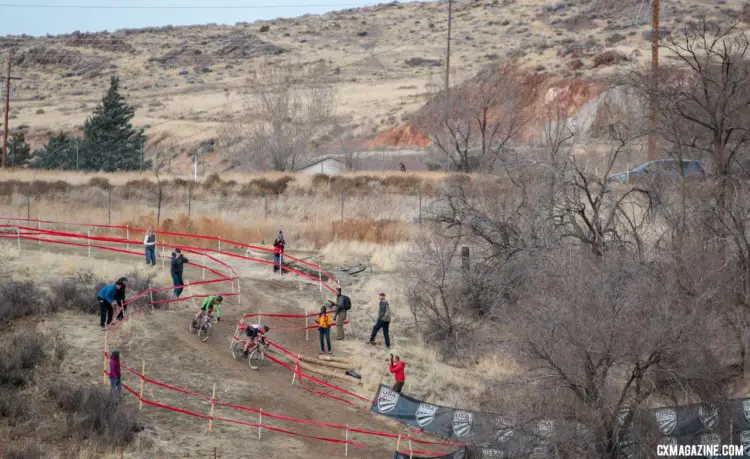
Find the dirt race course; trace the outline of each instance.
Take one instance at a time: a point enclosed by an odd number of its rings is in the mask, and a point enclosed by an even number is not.
[[[130,316],[111,338],[108,348],[121,350],[123,364],[140,372],[143,366],[147,377],[209,397],[216,382],[216,401],[250,407],[305,420],[340,424],[373,431],[406,434],[406,429],[333,399],[311,394],[292,382],[292,372],[268,360],[259,371],[250,370],[246,361],[234,361],[228,349],[238,321],[246,313],[302,313],[305,306],[310,311],[332,297],[324,288],[322,297],[319,287],[286,275],[282,278],[272,275],[270,266],[246,267],[248,263],[229,260],[240,276],[242,298],[240,306],[236,297],[227,298],[221,308],[221,322],[215,324],[213,335],[208,342],[202,343],[187,329],[191,318],[197,310],[199,300],[170,303],[168,307]],[[349,444],[347,457],[344,445],[284,434],[263,429],[259,440],[258,429],[219,421],[214,422],[212,431],[208,432],[208,420],[145,405],[138,415],[147,429],[132,450],[125,450],[123,457],[166,458],[256,456],[274,458],[292,457],[334,457],[391,458],[396,445],[395,439],[349,433],[349,440],[367,446],[363,449]],[[103,384],[103,333],[99,330],[99,317],[67,312],[48,317],[43,326],[53,327],[64,334],[71,347],[70,356],[65,362],[61,377]],[[271,327],[270,338],[295,353],[314,356],[318,351],[318,336],[316,330],[310,330],[308,342],[303,331],[273,331],[274,327],[297,327],[305,325],[299,320],[268,318],[262,321]],[[146,383],[142,394],[145,399],[206,415],[210,412],[210,402]],[[275,420],[263,417],[262,424],[290,430],[305,435],[346,440],[347,430]],[[86,248],[22,241],[22,252],[29,256],[38,251],[66,255],[88,256]],[[254,423],[259,422],[258,414],[217,406],[213,416]],[[127,263],[129,267],[144,260],[135,256],[92,250],[91,258]],[[228,292],[229,283],[218,283],[195,289],[194,294]],[[123,369],[123,383],[138,391],[141,380]],[[186,265],[185,282],[201,280],[201,270]],[[337,378],[330,383],[357,392],[356,384]],[[169,276],[169,262],[163,269],[160,261],[152,270],[160,271],[159,277]],[[128,403],[138,409],[137,397],[123,395]],[[414,449],[446,450],[432,445],[415,445]],[[336,355],[342,355],[343,343],[333,341]],[[385,361],[385,349],[377,349],[373,355]],[[330,391],[306,381],[306,387],[326,392]],[[408,442],[403,440],[400,449],[408,449]],[[129,291],[128,296],[140,293]]]

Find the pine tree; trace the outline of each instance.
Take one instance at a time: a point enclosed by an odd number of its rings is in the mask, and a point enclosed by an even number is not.
[[[7,159],[9,167],[25,167],[31,158],[31,151],[30,146],[26,143],[24,134],[20,132],[10,134],[10,138],[8,142],[8,154]]]
[[[78,168],[80,161],[80,151],[76,151],[77,146],[81,151],[81,139],[68,137],[65,133],[61,132],[58,134],[49,136],[47,144],[42,148],[35,150],[33,160],[30,164],[31,167],[42,169],[74,169]],[[80,167],[80,169],[86,169],[86,167]]]
[[[84,125],[84,132],[83,153],[79,152],[85,159],[80,168],[109,171],[124,170],[133,170],[150,167],[150,163],[141,164],[142,150],[145,139],[142,129],[135,129],[131,124],[135,111],[134,107],[128,104],[119,92],[119,77],[113,76],[107,93]]]

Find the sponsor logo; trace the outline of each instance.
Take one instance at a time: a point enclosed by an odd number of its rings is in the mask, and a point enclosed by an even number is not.
[[[454,434],[459,437],[463,437],[467,435],[470,431],[472,427],[473,419],[473,415],[471,412],[459,411],[455,411],[453,417],[452,426]]]
[[[537,427],[539,435],[546,438],[550,437],[552,433],[553,429],[553,422],[550,420],[543,420],[538,423]]]
[[[418,408],[415,415],[417,422],[420,427],[424,427],[432,423],[438,408],[437,406],[424,403],[421,403]]]
[[[750,399],[747,399],[743,400],[743,410],[746,420],[750,422]]]
[[[390,389],[383,387],[378,395],[377,401],[377,405],[380,413],[387,413],[393,410],[396,406],[398,402],[400,395]]]
[[[657,423],[661,432],[665,435],[670,435],[674,430],[676,426],[677,422],[677,414],[675,410],[670,408],[664,408],[656,411],[655,415]]]
[[[718,420],[719,415],[717,407],[712,405],[708,405],[706,406],[700,406],[698,410],[698,414],[701,421],[705,428],[712,431]]]
[[[750,430],[747,430],[740,433],[740,441],[743,446],[745,456],[750,456]]]
[[[721,445],[721,440],[719,435],[715,433],[705,434],[700,437],[700,443],[704,445]],[[715,459],[719,457],[716,455],[706,456],[710,459]]]
[[[622,408],[618,411],[617,416],[617,422],[620,427],[622,427],[625,423],[627,418],[631,411],[627,408]]]
[[[482,452],[482,457],[490,457],[495,458],[504,459],[506,458],[505,453],[505,451],[492,449],[483,449]]]
[[[503,417],[499,417],[497,420],[497,426],[498,430],[496,435],[496,439],[500,442],[505,442],[511,439],[514,435],[512,430],[510,421]]]

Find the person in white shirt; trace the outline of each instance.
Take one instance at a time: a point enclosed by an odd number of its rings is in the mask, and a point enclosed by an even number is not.
[[[156,265],[156,236],[153,225],[148,230],[145,236],[144,241],[146,260],[147,265]]]

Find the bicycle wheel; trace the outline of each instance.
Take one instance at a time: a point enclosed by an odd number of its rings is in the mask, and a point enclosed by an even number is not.
[[[235,341],[232,347],[232,355],[235,360],[239,360],[243,358],[244,356],[244,342],[240,340],[241,341]]]
[[[211,336],[212,332],[212,326],[210,322],[206,322],[198,331],[198,337],[202,342],[206,342]]]
[[[265,356],[264,352],[260,349],[256,348],[249,354],[248,360],[250,368],[254,370],[258,370],[263,364],[265,360]]]
[[[198,323],[195,319],[191,319],[190,325],[189,328],[190,333],[195,333],[198,327]]]

